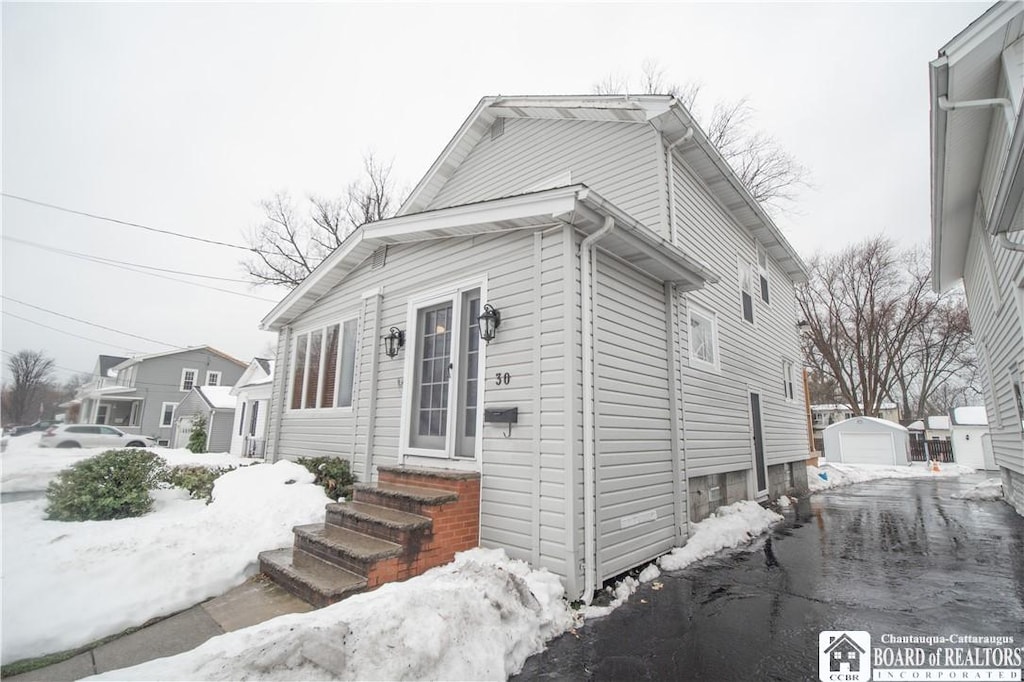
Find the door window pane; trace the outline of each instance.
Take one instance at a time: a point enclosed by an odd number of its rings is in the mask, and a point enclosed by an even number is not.
[[[442,437],[446,434],[448,385],[448,370],[450,362],[450,322],[452,311],[452,303],[447,303],[421,311],[420,318],[422,322],[419,326],[421,356],[420,399],[418,407],[417,432],[419,436]]]

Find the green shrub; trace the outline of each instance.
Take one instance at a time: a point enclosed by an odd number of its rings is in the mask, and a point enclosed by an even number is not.
[[[97,456],[80,461],[65,469],[48,485],[46,514],[48,519],[62,521],[107,520],[141,516],[152,509],[152,501],[149,491],[157,483],[159,474],[166,464],[165,460],[150,452],[139,449],[108,450]]]
[[[212,501],[212,492],[215,480],[225,473],[231,471],[235,467],[218,467],[212,468],[196,465],[182,465],[164,469],[160,476],[161,481],[174,487],[178,487],[188,490],[192,499],[203,499],[208,503]]]
[[[320,456],[311,458],[299,458],[295,461],[306,468],[315,475],[315,482],[323,487],[327,495],[332,499],[337,499],[341,496],[349,497],[356,479],[351,472],[349,461],[341,458]]]
[[[205,416],[201,415],[196,415],[193,420],[189,438],[186,448],[194,453],[204,453],[206,450],[207,432],[206,430],[207,424]]]

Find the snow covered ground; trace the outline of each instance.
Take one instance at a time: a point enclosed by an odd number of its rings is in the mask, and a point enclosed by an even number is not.
[[[941,463],[939,472],[933,472],[923,463],[916,462],[906,466],[873,465],[867,464],[842,464],[828,463],[821,467],[807,466],[807,473],[810,492],[817,492],[833,488],[880,479],[907,478],[926,478],[941,477],[952,478],[975,473],[974,469],[951,463]],[[822,472],[826,475],[827,480],[821,477]]]
[[[782,515],[762,507],[758,503],[747,500],[738,502],[719,508],[716,513],[693,526],[693,532],[684,547],[674,549],[659,559],[658,564],[665,570],[679,570],[694,562],[712,555],[723,549],[738,547],[766,531],[773,525],[784,519]]]
[[[402,583],[393,583],[317,611],[285,616],[215,638],[189,652],[101,675],[91,679],[150,680],[405,680],[409,679],[502,680],[520,670],[527,657],[542,650],[547,640],[567,630],[574,622],[558,578],[549,572],[531,570],[525,562],[510,560],[502,550],[475,549],[459,554],[454,562]]]
[[[3,663],[71,648],[193,605],[237,585],[255,571],[258,552],[292,543],[291,526],[321,520],[328,499],[306,468],[287,462],[242,467],[219,478],[215,486],[213,503],[189,499],[183,490],[156,491],[154,511],[140,518],[78,523],[48,521],[44,519],[45,499],[3,503],[2,659]],[[0,461],[3,466],[3,490],[42,490],[59,469],[103,450],[42,450],[14,438]],[[171,464],[200,463],[216,466],[251,464],[252,460],[160,448],[154,449]]]
[[[1002,499],[1003,495],[1001,478],[989,478],[975,485],[971,488],[961,493],[954,494],[953,498],[984,501],[992,501]]]

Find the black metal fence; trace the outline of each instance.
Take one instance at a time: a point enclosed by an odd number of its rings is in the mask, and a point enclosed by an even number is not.
[[[911,440],[910,445],[911,451],[910,460],[922,462],[929,461],[934,461],[950,463],[954,462],[952,444],[950,441],[935,440]]]

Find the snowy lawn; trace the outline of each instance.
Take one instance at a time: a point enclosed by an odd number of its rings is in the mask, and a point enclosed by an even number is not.
[[[817,492],[833,488],[880,479],[909,478],[932,478],[937,477],[952,478],[975,473],[975,469],[952,463],[941,463],[939,472],[933,472],[924,462],[916,462],[906,466],[875,465],[867,464],[845,464],[827,463],[821,467],[807,466],[807,475],[810,492]],[[821,473],[825,474],[826,478],[822,478]]]
[[[0,457],[0,491],[5,493],[20,492],[45,491],[49,482],[55,478],[59,472],[77,462],[99,454],[112,448],[38,448],[40,433],[30,433],[23,436],[10,437],[5,451]],[[196,454],[184,449],[172,449],[156,447],[148,450],[166,459],[169,465],[191,465],[198,464],[210,467],[236,467],[252,464],[254,460],[234,456],[224,453],[212,453]]]
[[[565,602],[560,579],[548,572],[531,570],[526,563],[509,559],[502,550],[474,549],[457,555],[455,561],[404,582],[387,584],[372,592],[360,594],[332,606],[308,613],[282,616],[262,624],[216,637],[190,652],[115,671],[87,679],[150,680],[396,680],[419,679],[466,680],[503,680],[520,670],[527,657],[543,650],[547,641],[573,626],[573,615]]]
[[[154,491],[154,511],[138,518],[93,522],[60,522],[44,520],[45,498],[3,504],[2,659],[4,663],[72,648],[194,605],[231,588],[255,572],[258,552],[292,543],[292,526],[322,520],[327,497],[306,468],[287,462],[239,467],[216,481],[212,504],[189,499],[186,490]],[[41,490],[63,466],[103,451],[41,449],[12,443],[3,456],[3,491],[11,485],[22,490]],[[222,455],[200,455],[156,447],[152,450],[172,464],[199,463],[217,466],[249,464],[253,461]]]

